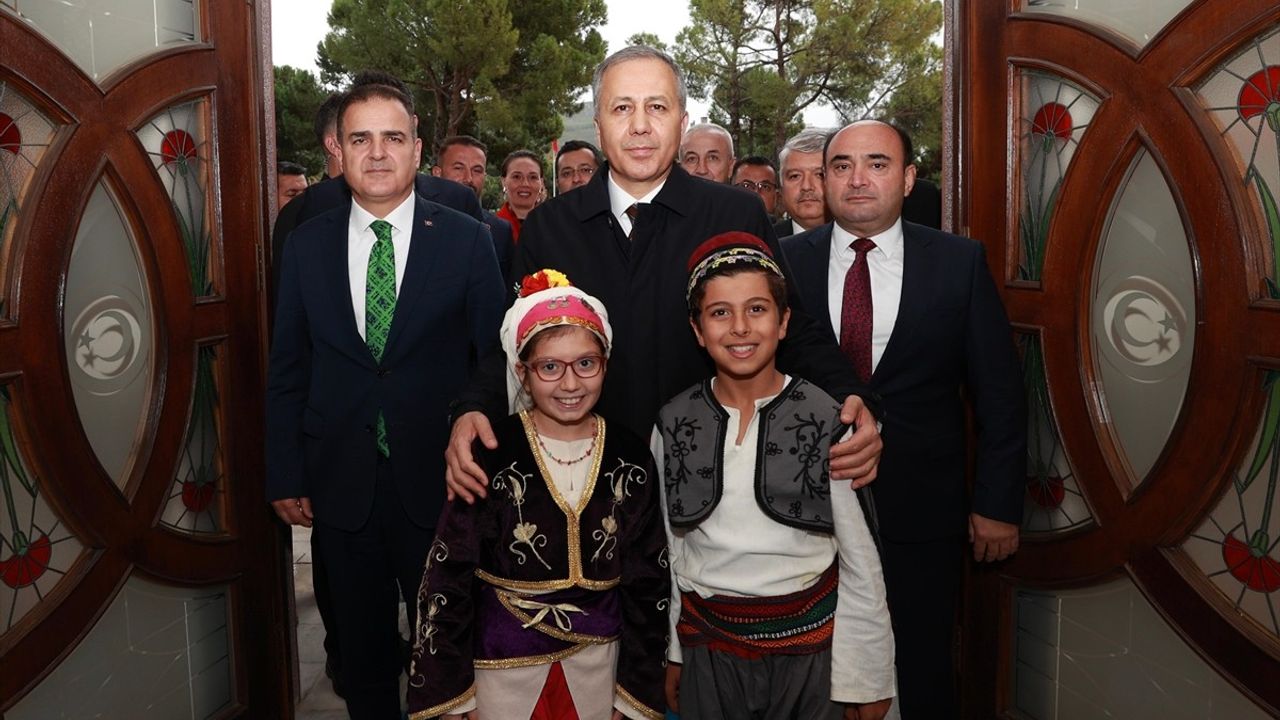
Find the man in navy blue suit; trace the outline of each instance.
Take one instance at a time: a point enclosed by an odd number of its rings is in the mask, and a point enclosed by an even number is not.
[[[452,181],[470,188],[478,200],[482,196],[487,173],[487,145],[470,135],[457,135],[444,138],[436,154],[436,161],[431,168],[432,177]],[[506,220],[487,210],[482,210],[482,220],[490,229],[500,267],[506,276],[514,246],[511,225]]]
[[[403,597],[412,617],[424,561],[444,499],[443,454],[449,430],[448,401],[467,379],[472,359],[495,348],[506,294],[488,231],[480,222],[415,195],[414,180],[421,153],[411,98],[395,86],[372,84],[353,88],[339,107],[338,136],[351,201],[300,225],[285,242],[267,389],[267,495],[277,515],[287,523],[313,526],[313,551],[326,561],[343,662],[339,673],[351,718],[400,718],[398,602]]]
[[[864,121],[847,126],[827,140],[824,156],[826,203],[835,221],[781,241],[805,308],[822,322],[879,398],[884,446],[878,481],[869,486],[877,508],[884,574],[897,647],[899,707],[904,720],[957,718],[952,650],[966,534],[976,561],[1000,561],[1016,551],[1025,480],[1026,426],[1021,374],[1008,320],[979,242],[901,220],[904,197],[911,192],[915,174],[909,137],[884,122]],[[977,433],[974,488],[966,500],[965,412],[962,389],[972,402]]]

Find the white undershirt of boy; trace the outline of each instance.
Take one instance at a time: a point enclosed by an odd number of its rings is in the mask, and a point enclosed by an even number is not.
[[[722,497],[711,514],[693,528],[673,530],[667,521],[664,485],[660,484],[673,578],[668,661],[682,663],[682,653],[675,627],[681,609],[680,591],[692,591],[705,598],[716,594],[743,597],[783,596],[812,586],[839,555],[838,599],[833,631],[831,700],[843,703],[868,703],[895,696],[894,645],[878,553],[849,480],[832,482],[831,495],[834,535],[829,535],[786,526],[766,515],[757,503],[754,491],[759,409],[773,400],[776,395],[758,399],[741,444],[725,443]],[[735,407],[723,407],[728,414],[726,439],[739,436],[740,414]],[[656,427],[650,444],[658,463],[662,467],[662,438]]]

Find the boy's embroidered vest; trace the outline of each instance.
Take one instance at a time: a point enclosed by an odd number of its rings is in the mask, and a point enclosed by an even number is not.
[[[840,405],[817,386],[795,377],[777,396],[759,410],[754,486],[757,502],[766,515],[783,524],[801,529],[829,533],[833,531],[828,462],[829,449],[846,427],[839,422]],[[693,527],[707,517],[719,502],[723,488],[723,458],[726,441],[728,413],[714,398],[709,379],[675,396],[660,412],[658,421],[664,448],[664,471],[668,517],[673,527]]]

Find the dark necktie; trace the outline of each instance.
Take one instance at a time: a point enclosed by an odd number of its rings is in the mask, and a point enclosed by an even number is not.
[[[631,225],[631,229],[627,234],[627,239],[630,240],[635,231],[637,219],[639,214],[640,207],[640,203],[632,203],[623,213],[630,219]]]
[[[872,356],[871,343],[873,323],[873,310],[867,253],[877,246],[868,238],[858,238],[850,245],[857,255],[845,278],[841,317],[840,342],[841,350],[851,359],[861,383],[869,382],[872,372]]]
[[[376,362],[381,363],[394,313],[396,301],[395,266],[394,248],[391,238],[392,225],[384,220],[376,220],[369,226],[377,238],[370,253],[367,270],[365,303],[366,343]],[[389,457],[389,447],[384,416],[379,410],[376,429],[377,448],[383,457]]]

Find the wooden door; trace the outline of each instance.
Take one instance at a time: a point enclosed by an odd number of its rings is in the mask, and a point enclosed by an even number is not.
[[[949,11],[950,175],[953,227],[985,242],[1022,351],[1030,417],[1027,493],[1021,550],[1011,562],[971,573],[961,643],[966,717],[1073,718],[1259,718],[1280,715],[1280,419],[1280,25],[1280,6],[1273,0],[954,0]]]
[[[271,63],[260,51],[266,4],[204,0],[79,0],[75,2],[0,0],[0,493],[0,711],[6,719],[67,717],[290,717],[285,549],[266,509],[262,487],[263,288],[260,257],[267,224],[264,83]]]

